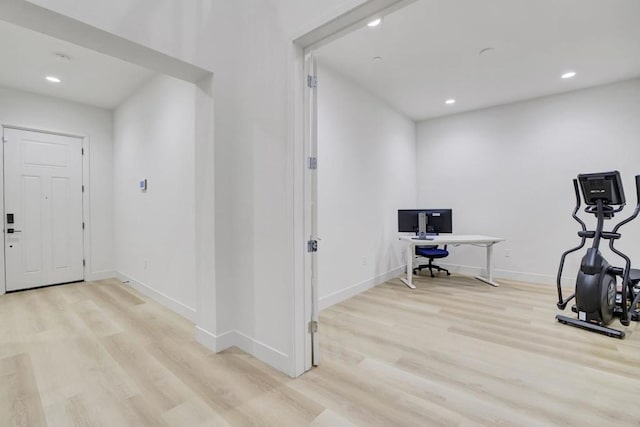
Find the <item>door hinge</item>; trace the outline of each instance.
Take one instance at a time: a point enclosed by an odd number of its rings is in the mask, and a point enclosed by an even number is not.
[[[83,231],[85,228],[85,224],[86,223],[82,222],[82,227]]]
[[[86,261],[84,258],[82,262],[84,267],[85,265],[86,267]]]
[[[81,149],[81,154],[84,155],[84,148]]]
[[[309,322],[309,332],[312,333],[318,333],[318,321],[313,321]]]
[[[82,185],[82,190],[83,194],[85,191],[85,187],[86,186]]]
[[[317,168],[317,157],[309,157],[308,160],[308,168],[314,170],[318,169]]]
[[[318,250],[318,241],[316,240],[309,240],[307,243],[307,248],[308,252],[317,252]]]
[[[3,137],[2,140],[3,143],[5,143],[9,141],[7,139]]]
[[[312,75],[308,75],[307,78],[307,86],[310,88],[316,88],[318,84],[318,80],[317,76]]]

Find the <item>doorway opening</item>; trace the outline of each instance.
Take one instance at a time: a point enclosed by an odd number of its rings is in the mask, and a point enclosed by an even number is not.
[[[374,17],[381,18],[414,2],[416,0],[388,0],[384,1],[372,0],[295,40],[297,84],[305,89],[296,94],[298,111],[302,111],[301,118],[296,125],[304,147],[297,157],[304,170],[298,170],[298,178],[303,184],[298,186],[296,192],[302,202],[298,212],[299,218],[298,239],[303,259],[301,271],[297,272],[302,289],[297,294],[303,297],[296,302],[296,321],[298,325],[296,337],[305,336],[296,340],[296,353],[305,357],[302,366],[298,365],[296,370],[299,374],[320,364],[321,356],[320,352],[321,328],[319,321],[319,311],[322,307],[319,284],[321,279],[322,261],[323,243],[320,236],[323,231],[318,229],[319,205],[318,171],[327,165],[318,160],[318,100],[322,85],[322,76],[318,74],[318,64],[317,53],[322,47],[363,27]]]
[[[213,73],[44,8],[29,4],[3,8],[0,49],[6,54],[19,56],[15,61],[8,60],[0,79],[0,121],[5,135],[5,158],[0,162],[5,168],[3,224],[6,232],[0,257],[9,263],[0,265],[0,295],[8,291],[78,280],[92,281],[117,277],[123,279],[132,287],[206,329],[214,330],[215,303],[211,262],[213,255],[213,174],[207,172],[213,162]],[[170,281],[163,270],[169,263],[161,258],[172,256],[168,247],[178,253],[170,261],[185,260],[172,271],[188,271],[189,289],[162,287]],[[169,200],[190,209],[157,209]],[[181,227],[163,227],[163,222],[181,223]],[[135,242],[126,227],[138,232]],[[71,163],[73,172],[61,173]],[[115,251],[116,244],[130,252]],[[118,241],[117,235],[127,237],[128,241]],[[188,248],[176,248],[176,241]],[[32,213],[40,208],[40,218]]]

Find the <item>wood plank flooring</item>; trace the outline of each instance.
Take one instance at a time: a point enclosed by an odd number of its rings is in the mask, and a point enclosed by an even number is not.
[[[414,292],[395,279],[323,311],[320,317],[322,364],[294,381],[235,348],[216,355],[194,342],[192,324],[115,280],[60,286],[0,296],[0,426],[307,426],[420,426],[443,425],[584,426],[640,426],[640,332],[636,323],[626,329],[627,339],[620,341],[556,323],[555,292],[551,286],[501,281],[501,288],[492,288],[468,277],[455,276],[438,278],[417,278]]]

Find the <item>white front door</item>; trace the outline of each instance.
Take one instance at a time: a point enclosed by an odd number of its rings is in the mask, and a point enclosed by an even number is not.
[[[8,291],[83,280],[82,142],[80,138],[16,129],[4,128],[4,171],[5,177],[4,200],[5,213],[4,217],[6,289]]]

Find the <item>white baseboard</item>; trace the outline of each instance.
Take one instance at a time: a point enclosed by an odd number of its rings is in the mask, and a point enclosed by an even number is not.
[[[235,345],[234,336],[235,331],[228,331],[218,336],[211,332],[197,325],[196,324],[195,331],[196,329],[195,335],[196,341],[211,350],[217,353]]]
[[[319,298],[319,310],[322,310],[336,304],[348,299],[356,295],[396,277],[406,271],[406,267],[402,266],[394,269],[388,272],[365,281],[356,284],[332,293],[326,296]]]
[[[215,352],[219,352],[231,347],[235,346],[280,371],[291,375],[292,367],[288,355],[285,354],[237,330],[231,330],[216,336],[216,335],[196,325],[196,341]]]
[[[95,281],[108,279],[116,277],[115,271],[111,270],[105,270],[103,271],[91,272],[87,278],[85,278],[85,281]]]
[[[197,325],[195,327],[195,340],[202,345],[211,350],[217,353],[218,351],[218,337],[214,334]]]
[[[493,268],[493,277],[498,280],[502,278],[502,279],[518,281],[531,283],[550,284],[555,285],[556,281],[556,275],[541,274],[537,273],[515,271]],[[485,274],[487,268],[473,266],[450,264],[439,262],[437,263],[442,267],[448,269],[451,273],[455,273],[474,276]],[[575,277],[563,276],[562,283],[567,286],[575,284]]]
[[[238,330],[234,330],[235,336],[235,345],[244,351],[250,354],[280,371],[291,375],[292,367],[288,355],[281,352],[276,349],[245,334]]]
[[[172,298],[154,289],[150,286],[131,277],[123,273],[116,271],[115,273],[115,277],[127,285],[131,287],[162,305],[194,323],[196,322],[196,309],[188,306],[183,303]]]

